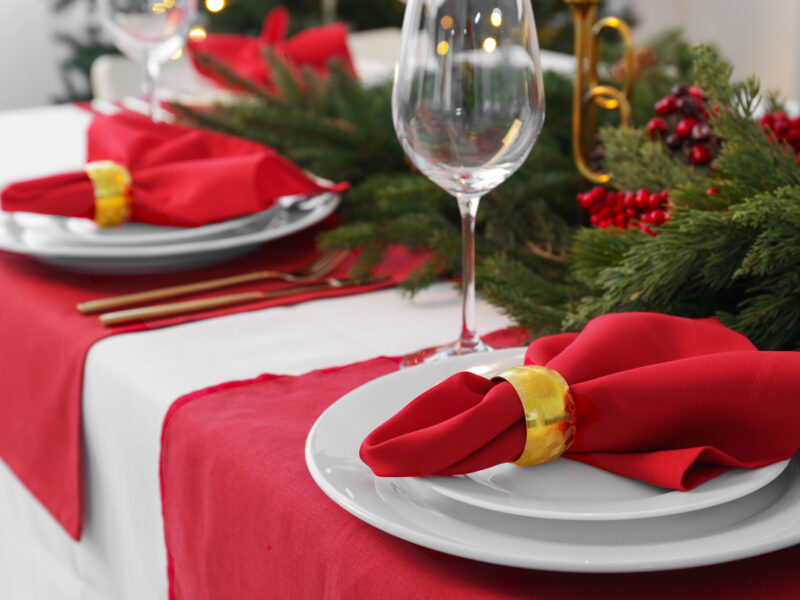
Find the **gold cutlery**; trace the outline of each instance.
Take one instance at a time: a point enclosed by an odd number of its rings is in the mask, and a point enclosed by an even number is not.
[[[343,251],[326,252],[310,265],[304,269],[290,273],[269,270],[252,272],[230,277],[220,278],[189,284],[155,289],[147,291],[88,301],[79,304],[75,307],[83,314],[94,314],[125,307],[161,300],[194,294],[237,285],[270,279],[280,279],[284,281],[298,283],[318,279],[328,274],[346,258],[349,252]]]
[[[100,315],[99,319],[104,326],[120,325],[214,309],[234,305],[290,296],[305,293],[350,287],[362,284],[371,284],[388,280],[388,275],[364,281],[359,278],[351,278],[343,279],[329,278],[319,283],[303,286],[298,286],[272,291],[254,291],[235,294],[230,294],[209,298],[157,305],[107,313]]]

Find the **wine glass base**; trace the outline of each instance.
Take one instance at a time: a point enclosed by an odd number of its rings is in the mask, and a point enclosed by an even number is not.
[[[447,345],[427,348],[406,356],[400,363],[400,368],[405,368],[415,366],[422,364],[428,364],[442,361],[452,357],[492,351],[493,349],[479,338],[473,343],[467,344],[460,340]]]

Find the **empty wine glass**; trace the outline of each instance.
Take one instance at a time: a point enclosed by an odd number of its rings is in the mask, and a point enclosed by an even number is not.
[[[149,103],[151,119],[158,120],[160,112],[157,91],[157,87],[162,64],[167,61],[183,47],[196,12],[197,0],[101,0],[100,12],[103,23],[118,49],[132,60],[143,63],[145,67],[145,96]]]
[[[399,61],[395,77],[392,100],[393,119],[398,138],[407,156],[424,175],[457,199],[462,221],[463,303],[461,336],[454,344],[424,351],[405,359],[408,365],[491,349],[477,335],[474,320],[475,286],[474,264],[475,222],[480,198],[514,173],[528,156],[541,130],[545,111],[544,91],[533,11],[529,0],[409,0],[405,12]]]

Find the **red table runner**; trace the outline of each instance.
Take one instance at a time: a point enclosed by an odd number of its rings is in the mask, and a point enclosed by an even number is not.
[[[292,304],[320,297],[347,295],[394,285],[424,260],[400,248],[393,249],[378,272],[392,277],[378,284],[294,296],[190,315],[109,329],[102,327],[96,317],[80,315],[74,307],[77,303],[91,299],[265,269],[292,271],[308,265],[318,254],[313,242],[320,227],[268,244],[257,251],[234,262],[185,273],[120,277],[76,274],[58,270],[17,255],[0,253],[0,378],[3,394],[0,403],[0,456],[28,488],[76,540],[81,536],[81,396],[85,357],[91,346],[100,339],[120,333],[156,328],[272,306]],[[266,282],[234,288],[239,291],[276,289],[290,285],[282,282]],[[334,270],[333,276],[345,276],[353,262],[350,258]],[[211,296],[231,291],[222,290],[205,295]]]
[[[252,380],[221,385],[182,397],[171,406],[163,427],[161,464],[162,498],[172,600],[225,598],[233,600],[280,598],[284,600],[316,598],[356,600],[426,598],[477,600],[521,598],[556,599],[612,598],[621,600],[692,598],[736,600],[753,598],[790,599],[800,598],[800,579],[796,574],[800,547],[746,560],[709,567],[643,574],[567,574],[502,567],[446,555],[393,537],[351,516],[322,493],[307,472],[304,456],[305,439],[313,423],[327,407],[352,389],[397,369],[397,360],[383,357],[343,367],[317,371],[301,376],[264,375]],[[509,329],[488,340],[497,347],[520,345],[524,340],[519,333]]]

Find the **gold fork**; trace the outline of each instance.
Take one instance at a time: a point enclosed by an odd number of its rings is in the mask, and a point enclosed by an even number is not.
[[[301,294],[349,287],[365,284],[373,284],[383,282],[390,279],[387,275],[364,281],[358,278],[349,278],[345,279],[329,278],[309,285],[295,286],[284,289],[268,291],[254,291],[224,295],[201,299],[162,304],[106,313],[99,316],[100,322],[106,327],[169,317],[259,301],[285,297]]]
[[[79,304],[75,307],[83,314],[93,314],[154,301],[184,296],[267,279],[280,279],[284,281],[299,283],[321,278],[333,271],[348,255],[348,251],[340,250],[325,253],[306,268],[291,273],[267,270],[251,272],[235,276],[220,278],[182,285],[155,289],[147,291],[88,301]]]

